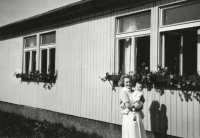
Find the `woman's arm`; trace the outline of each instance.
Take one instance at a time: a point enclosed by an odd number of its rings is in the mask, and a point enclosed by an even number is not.
[[[126,102],[125,105],[125,107],[131,110],[134,108],[134,104],[133,106],[130,102]]]

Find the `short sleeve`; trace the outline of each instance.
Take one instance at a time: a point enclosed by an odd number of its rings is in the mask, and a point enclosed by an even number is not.
[[[120,93],[119,99],[120,97],[120,102],[125,103],[129,102],[130,101],[127,93],[125,92],[127,91],[122,90]]]

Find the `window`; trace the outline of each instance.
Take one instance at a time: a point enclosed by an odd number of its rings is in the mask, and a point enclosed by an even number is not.
[[[198,28],[188,28],[190,29],[185,29],[177,30],[166,32],[162,34],[165,40],[163,46],[164,44],[165,50],[164,48],[165,54],[165,60],[164,62],[166,67],[168,67],[172,72],[170,73],[182,75],[183,74],[193,74],[197,73],[197,46],[198,36],[197,32]]]
[[[115,63],[115,73],[119,73],[119,72],[123,74],[128,73],[132,71],[136,72],[138,67],[143,63],[145,63],[149,68],[150,64],[150,25],[150,18],[151,12],[147,11],[144,12],[135,14],[121,17],[117,18],[117,27],[118,25],[116,37],[117,41],[116,42]]]
[[[30,36],[32,37],[28,37],[24,38],[24,73],[29,73],[27,72],[34,71],[32,72],[36,71],[36,54],[37,56],[36,48],[37,50],[36,43],[36,36]]]
[[[42,38],[41,45],[44,45],[55,44],[55,32],[50,32],[52,33],[42,34],[41,36]]]
[[[200,19],[200,13],[199,11],[200,3],[196,3],[198,4],[192,4],[172,7],[164,9],[163,10],[162,14],[163,18],[162,25],[167,25],[179,23],[185,22],[189,21],[198,20]]]
[[[200,53],[198,53],[199,46],[198,42],[200,41],[198,35],[199,37],[200,24],[198,23],[200,20],[200,15],[198,11],[198,7],[200,6],[200,3],[190,4],[192,3],[188,4],[183,4],[178,6],[168,7],[161,9],[162,14],[160,18],[162,18],[161,22],[162,26],[160,28],[161,39],[162,41],[161,46],[162,52],[159,54],[162,55],[162,60],[161,64],[166,67],[168,67],[172,74],[182,75],[185,74],[196,74],[199,70],[200,69],[197,61],[199,60],[199,55]],[[176,26],[172,28],[167,25],[171,25]],[[194,21],[195,19],[195,25],[190,21]]]
[[[129,16],[124,16],[126,17],[119,18],[118,22],[119,21],[118,27],[119,25],[118,32],[120,33],[127,32],[131,32],[144,29],[150,28],[150,12],[143,12],[145,13],[136,14]]]
[[[42,73],[49,73],[47,72],[55,73],[55,45],[56,41],[55,36],[55,32],[50,32],[52,33],[46,33],[41,35],[41,46],[40,44],[41,54],[40,60],[41,62],[40,69]]]
[[[25,48],[30,47],[36,46],[36,36],[33,36],[25,38]]]
[[[51,33],[38,34],[33,36],[25,37],[24,40],[24,47],[23,66],[23,73],[27,73],[34,72],[37,70],[45,74],[51,73],[55,73],[55,61],[56,55],[55,57],[56,51],[55,47],[56,41],[56,37],[55,39],[56,33],[54,32],[49,32]],[[40,40],[40,42],[37,41]],[[40,39],[37,39],[38,38]]]

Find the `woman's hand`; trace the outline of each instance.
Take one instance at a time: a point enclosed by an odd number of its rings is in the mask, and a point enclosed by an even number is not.
[[[143,102],[141,101],[137,102],[136,102],[132,105],[134,105],[136,109],[142,108],[143,106]]]

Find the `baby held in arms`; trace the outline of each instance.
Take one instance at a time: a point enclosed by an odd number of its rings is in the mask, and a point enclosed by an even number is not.
[[[142,82],[137,82],[135,87],[135,91],[131,94],[132,101],[133,109],[132,108],[133,114],[133,121],[136,121],[136,115],[135,114],[136,108],[134,107],[135,103],[138,103],[139,105],[139,100],[140,102],[142,95],[143,97],[143,92],[142,91],[143,87],[142,84],[143,86]],[[122,114],[128,114],[130,111],[130,109],[126,108],[120,112],[124,113]],[[140,111],[141,118],[143,119],[144,117],[144,115],[142,111]]]

